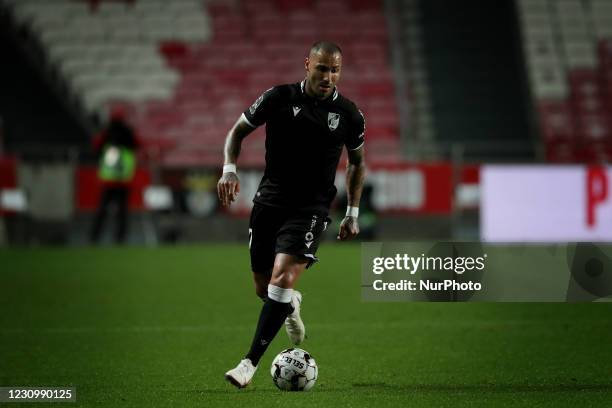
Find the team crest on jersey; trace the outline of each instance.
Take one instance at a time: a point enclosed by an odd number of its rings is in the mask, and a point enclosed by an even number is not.
[[[328,112],[328,126],[331,131],[333,131],[337,128],[339,124],[340,116],[338,113],[334,113],[330,112],[329,114]]]

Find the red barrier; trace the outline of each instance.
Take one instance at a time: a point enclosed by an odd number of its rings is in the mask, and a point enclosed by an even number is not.
[[[103,185],[97,176],[98,167],[90,166],[81,166],[76,172],[75,178],[76,186],[76,209],[84,211],[92,211],[96,209]],[[151,178],[148,170],[140,168],[135,171],[134,179],[132,183],[129,204],[131,210],[140,210],[144,209],[143,198],[144,189],[151,183]]]
[[[393,214],[410,213],[433,214],[447,214],[451,212],[453,192],[452,179],[452,166],[448,163],[415,164],[411,163],[398,163],[394,164],[374,164],[369,167],[369,181],[374,187],[374,204],[381,212]]]
[[[10,188],[15,188],[17,185],[17,179],[16,160],[11,157],[0,157],[0,190]],[[0,217],[5,215],[10,214],[10,212],[3,210],[0,205]]]

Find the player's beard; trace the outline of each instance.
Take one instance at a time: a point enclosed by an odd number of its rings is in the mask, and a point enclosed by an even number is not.
[[[334,88],[333,85],[329,84],[324,87],[323,84],[319,84],[319,88],[321,93],[321,97],[324,98],[325,98],[329,97],[332,93]]]
[[[324,84],[329,86],[329,88],[323,88],[323,82],[319,81],[314,81],[307,78],[307,85],[313,95],[320,99],[325,99],[330,96],[331,96],[335,87],[332,83]]]

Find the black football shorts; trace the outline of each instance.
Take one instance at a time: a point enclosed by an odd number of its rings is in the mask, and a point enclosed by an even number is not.
[[[307,267],[319,260],[315,255],[323,234],[331,222],[330,218],[323,214],[314,214],[255,204],[251,213],[249,227],[249,243],[252,271],[259,273],[270,273],[273,267],[276,254],[282,253],[304,257],[309,261]]]

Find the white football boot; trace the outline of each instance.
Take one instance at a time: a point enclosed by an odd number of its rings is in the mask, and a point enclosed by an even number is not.
[[[296,290],[294,290],[292,295],[291,302],[290,302],[294,310],[291,314],[289,314],[285,321],[285,327],[288,335],[291,341],[294,345],[298,345],[304,341],[305,335],[305,327],[300,315],[300,308],[302,300],[302,296],[300,292]]]
[[[250,359],[243,359],[235,368],[225,373],[225,379],[235,386],[239,388],[243,388],[247,386],[251,381],[257,369],[257,367],[253,365]]]

